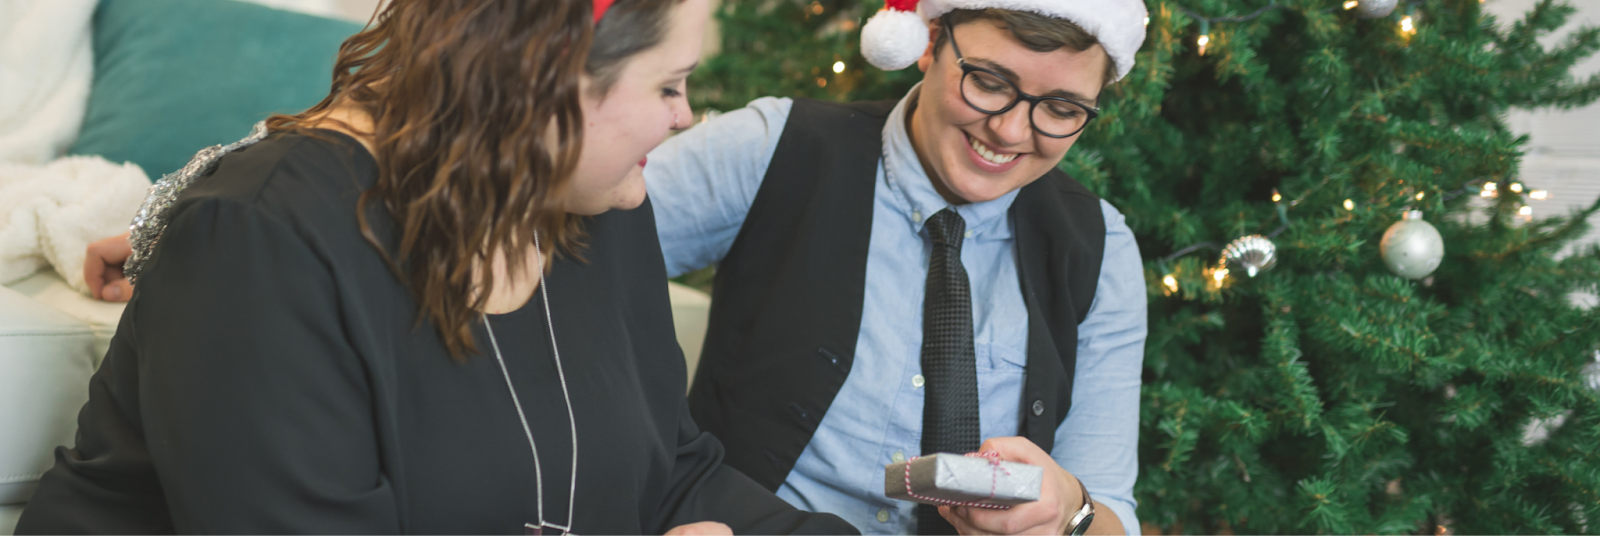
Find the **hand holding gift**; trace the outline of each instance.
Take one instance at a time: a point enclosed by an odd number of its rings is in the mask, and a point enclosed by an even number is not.
[[[1073,521],[1085,504],[1083,488],[1075,477],[1060,467],[1050,455],[1028,440],[1020,437],[1005,437],[986,440],[980,448],[980,453],[997,453],[1000,460],[1034,465],[1043,469],[1043,479],[1038,500],[1016,505],[1006,510],[998,510],[964,506],[940,506],[940,514],[962,534],[1066,534],[1074,528]],[[1096,506],[1097,519],[1081,519],[1081,527],[1077,527],[1080,534],[1094,521],[1100,521],[1098,528],[1110,528],[1119,532],[1121,526],[1109,509]]]

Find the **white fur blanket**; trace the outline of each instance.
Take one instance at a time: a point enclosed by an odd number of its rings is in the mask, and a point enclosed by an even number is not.
[[[81,274],[88,243],[124,233],[151,183],[144,172],[135,164],[115,164],[98,157],[60,157],[78,135],[88,101],[93,72],[92,19],[98,0],[0,0],[0,285],[9,284],[34,273],[49,264],[77,291],[90,294]],[[330,0],[250,0],[264,5],[322,15],[338,14]]]
[[[62,158],[45,165],[10,164],[0,163],[0,283],[8,283],[27,277],[48,264],[54,267],[66,282],[81,292],[89,292],[81,274],[88,242],[125,232],[150,185],[144,172],[132,163],[117,165],[98,157],[75,156]]]
[[[133,164],[116,165],[97,157],[59,157],[77,136],[88,101],[93,69],[91,22],[97,0],[0,0],[0,285],[24,278],[49,264],[78,291],[88,293],[81,271],[88,242],[123,233],[150,185],[145,173]]]

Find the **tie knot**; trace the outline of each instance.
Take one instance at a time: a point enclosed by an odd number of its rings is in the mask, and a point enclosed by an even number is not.
[[[946,208],[938,212],[928,219],[926,224],[929,234],[935,245],[944,245],[958,248],[961,246],[965,230],[965,220],[952,209]]]

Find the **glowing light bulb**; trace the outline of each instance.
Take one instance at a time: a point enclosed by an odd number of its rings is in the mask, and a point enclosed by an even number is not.
[[[1210,41],[1209,35],[1203,34],[1197,37],[1198,53],[1203,56],[1206,52],[1207,46]]]
[[[1494,182],[1488,182],[1484,184],[1483,189],[1489,191],[1497,191],[1497,184]]]
[[[1176,292],[1178,289],[1178,283],[1175,277],[1170,274],[1168,274],[1163,277],[1163,284],[1172,292]]]
[[[1353,9],[1359,5],[1359,2],[1356,0],[1349,0],[1343,3],[1343,7],[1345,10],[1349,10]]]
[[[1548,192],[1544,190],[1534,190],[1529,193],[1529,197],[1536,200],[1543,200],[1548,198]]]
[[[1355,206],[1352,199],[1346,199],[1343,203],[1343,207],[1347,210],[1353,210]]]
[[[1225,268],[1219,268],[1214,271],[1212,275],[1217,284],[1221,284],[1227,277],[1229,273],[1229,270]]]
[[[1420,192],[1416,194],[1415,199],[1419,201],[1425,198],[1425,192]]]
[[[1278,191],[1274,189],[1272,196],[1272,201],[1276,203],[1282,201],[1282,196]]]
[[[1401,19],[1400,26],[1401,31],[1407,34],[1413,34],[1416,32],[1413,19],[1409,14]]]
[[[1531,216],[1533,211],[1532,207],[1524,205],[1519,209],[1518,213],[1523,216]]]
[[[1523,185],[1520,183],[1512,183],[1510,186],[1511,191],[1519,193],[1523,191]]]
[[[1146,16],[1145,18],[1144,16],[1144,25],[1147,26],[1150,22],[1150,17]]]
[[[845,70],[845,66],[844,62],[840,61],[836,61],[832,66],[833,72],[837,73],[841,73]]]

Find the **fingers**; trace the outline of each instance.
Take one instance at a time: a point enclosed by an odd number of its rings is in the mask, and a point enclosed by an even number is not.
[[[133,286],[125,279],[116,279],[99,290],[100,295],[99,299],[110,302],[125,302],[130,299],[133,291]]]
[[[92,243],[86,248],[83,274],[85,283],[97,299],[109,301],[126,301],[131,295],[131,286],[124,277],[122,267],[132,253],[127,233],[119,236],[109,237]]]
[[[1045,472],[1039,500],[1015,506],[1007,510],[996,510],[967,507],[941,508],[941,513],[950,512],[946,517],[963,534],[1058,534],[1063,523],[1065,508],[1074,500],[1081,502],[1073,477],[1059,466],[1049,454],[1027,439],[1019,437],[999,437],[986,440],[980,448],[980,452],[997,454],[1001,460],[1039,466]]]
[[[985,441],[980,448],[980,452],[994,452],[999,454],[1002,460],[1048,467],[1056,465],[1053,458],[1031,441],[1021,437],[996,437]]]

